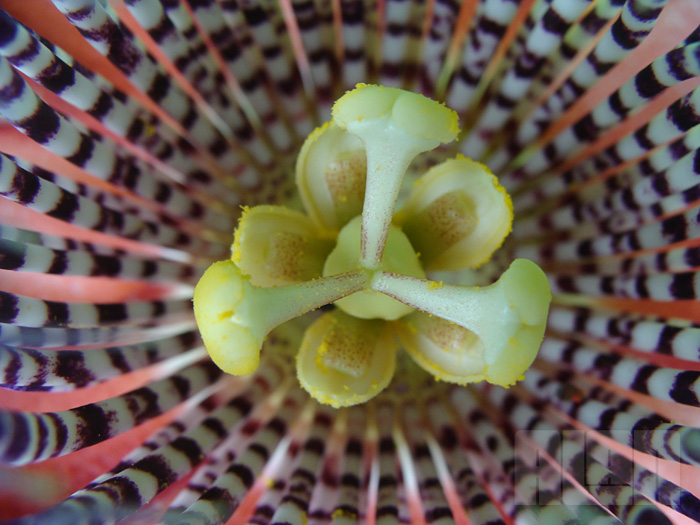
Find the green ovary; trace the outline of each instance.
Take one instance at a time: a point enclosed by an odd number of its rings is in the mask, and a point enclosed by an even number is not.
[[[335,302],[340,309],[349,314],[362,319],[374,319],[395,320],[413,311],[411,307],[373,290],[364,290]],[[419,262],[418,257],[405,234],[396,227],[391,226],[388,233],[383,258],[377,270],[423,278],[425,274]],[[361,217],[356,217],[343,228],[338,237],[336,247],[330,254],[325,263],[323,272],[324,276],[350,271],[357,268],[359,263],[361,227]]]

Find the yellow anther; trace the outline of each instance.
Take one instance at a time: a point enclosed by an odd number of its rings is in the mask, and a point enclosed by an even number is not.
[[[364,197],[367,162],[364,147],[360,139],[344,130],[332,122],[328,122],[313,132],[306,140],[298,156],[296,166],[296,182],[304,207],[313,221],[325,231],[337,233],[349,220],[361,213]]]
[[[426,268],[432,270],[455,270],[475,267],[487,261],[504,240],[510,231],[513,217],[513,210],[511,199],[487,167],[463,157],[458,157],[433,167],[414,185],[404,207],[396,216],[394,222],[401,226],[416,250],[424,254],[422,261]]]
[[[250,276],[252,284],[259,286],[272,286],[305,281],[321,276],[324,262],[333,245],[332,241],[320,240],[318,228],[302,213],[280,206],[268,206],[264,205],[246,209],[236,230],[231,258],[243,273]]]
[[[354,405],[371,399],[387,386],[393,376],[395,365],[396,344],[391,336],[388,325],[380,321],[361,320],[337,310],[322,316],[307,329],[297,357],[297,374],[301,384],[312,396],[322,403],[337,407]]]
[[[484,349],[480,339],[476,334],[457,324],[438,317],[419,312],[415,312],[397,323],[398,333],[401,343],[417,364],[440,380],[462,384],[481,381],[485,379]]]

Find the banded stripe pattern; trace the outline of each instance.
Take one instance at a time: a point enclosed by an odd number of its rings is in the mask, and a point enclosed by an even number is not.
[[[33,391],[62,391],[83,388],[164,360],[189,352],[201,354],[192,346],[197,340],[196,334],[190,331],[176,336],[139,344],[94,349],[90,351],[73,350],[55,351],[3,346],[0,356],[0,369],[3,374],[2,387],[18,390]]]
[[[492,525],[531,523],[700,523],[700,308],[700,8],[683,0],[206,0],[50,0],[38,10],[19,0],[2,0],[0,10],[0,521],[22,524],[131,523],[376,524],[416,523]],[[213,261],[227,258],[241,206],[295,202],[294,161],[305,136],[328,119],[333,101],[360,82],[400,86],[444,102],[460,114],[463,131],[456,143],[416,160],[415,173],[460,152],[488,165],[513,197],[515,217],[512,235],[489,262],[469,275],[439,274],[437,281],[488,285],[518,256],[534,260],[546,271],[554,296],[545,338],[535,364],[513,389],[435,383],[408,359],[398,358],[396,379],[383,394],[365,405],[339,410],[316,404],[297,384],[293,363],[301,335],[315,313],[276,329],[265,342],[260,369],[246,378],[227,377],[208,359],[191,314],[193,285]]]
[[[543,449],[556,458],[557,449],[561,447],[563,435],[578,446],[572,450],[573,457],[585,450],[591,459],[590,463],[603,465],[614,473],[622,483],[617,483],[618,490],[627,490],[632,487],[653,500],[663,499],[666,505],[684,510],[697,520],[698,500],[695,496],[673,483],[648,470],[637,465],[625,457],[611,452],[593,440],[586,440],[584,435],[563,421],[541,414],[537,409],[538,403],[519,390],[515,396],[502,390],[487,393],[487,398],[492,402],[505,407],[505,414],[509,419],[512,431],[525,430],[532,432],[535,439],[542,442]],[[574,478],[585,486],[592,485],[586,478],[586,473],[580,473]],[[645,510],[649,511],[650,505],[647,502]],[[664,519],[655,513],[655,519]],[[586,464],[575,466],[581,468]]]
[[[112,399],[61,412],[34,414],[2,413],[3,440],[0,454],[4,462],[16,465],[25,464],[63,455],[100,442],[118,434],[149,418],[163,413],[209,385],[222,374],[213,364],[206,362],[188,368],[179,373],[145,387]]]

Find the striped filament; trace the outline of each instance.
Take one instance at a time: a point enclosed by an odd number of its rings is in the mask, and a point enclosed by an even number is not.
[[[34,2],[0,0],[0,520],[12,523],[353,524],[700,523],[700,162],[700,8],[684,0],[57,0]],[[229,377],[208,359],[191,313],[193,286],[211,262],[227,258],[242,206],[274,203],[295,206],[294,164],[299,148],[312,129],[329,120],[333,101],[360,82],[404,88],[439,100],[459,113],[462,133],[454,145],[416,159],[416,173],[458,153],[487,164],[514,199],[513,234],[490,261],[469,274],[441,272],[429,278],[447,283],[489,285],[518,257],[532,259],[546,271],[554,297],[544,341],[534,365],[516,387],[459,386],[435,381],[407,359],[399,359],[394,383],[368,404],[338,410],[315,403],[297,384],[293,362],[309,316],[285,324],[266,340],[259,369],[249,377]]]

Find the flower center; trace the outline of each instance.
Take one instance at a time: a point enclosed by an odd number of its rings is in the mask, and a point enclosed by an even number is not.
[[[388,296],[372,290],[364,290],[334,302],[337,306],[345,312],[355,317],[365,319],[374,319],[395,320],[414,311],[411,307]],[[398,228],[390,225],[387,237],[383,257],[376,270],[406,275],[425,279],[425,274],[417,256],[407,236]],[[361,217],[358,216],[347,224],[339,233],[336,246],[326,260],[323,271],[324,276],[351,271],[358,267],[360,255]]]
[[[194,298],[195,315],[207,350],[219,367],[232,374],[247,374],[256,369],[265,337],[278,325],[329,303],[337,307],[315,318],[306,329],[297,354],[297,373],[300,383],[315,399],[338,408],[370,400],[389,384],[396,368],[398,341],[418,366],[439,379],[461,384],[484,380],[507,387],[521,378],[534,359],[542,340],[551,296],[545,275],[533,262],[516,259],[497,282],[479,289],[426,280],[426,271],[448,271],[475,268],[488,260],[510,232],[513,213],[510,198],[485,166],[460,157],[444,161],[418,178],[398,213],[395,208],[406,171],[416,156],[455,139],[459,131],[456,114],[442,105],[421,96],[394,88],[360,85],[337,101],[333,108],[333,120],[311,133],[302,147],[296,164],[296,182],[306,214],[280,206],[260,206],[244,210],[235,234],[231,260],[212,264],[197,285]]]

